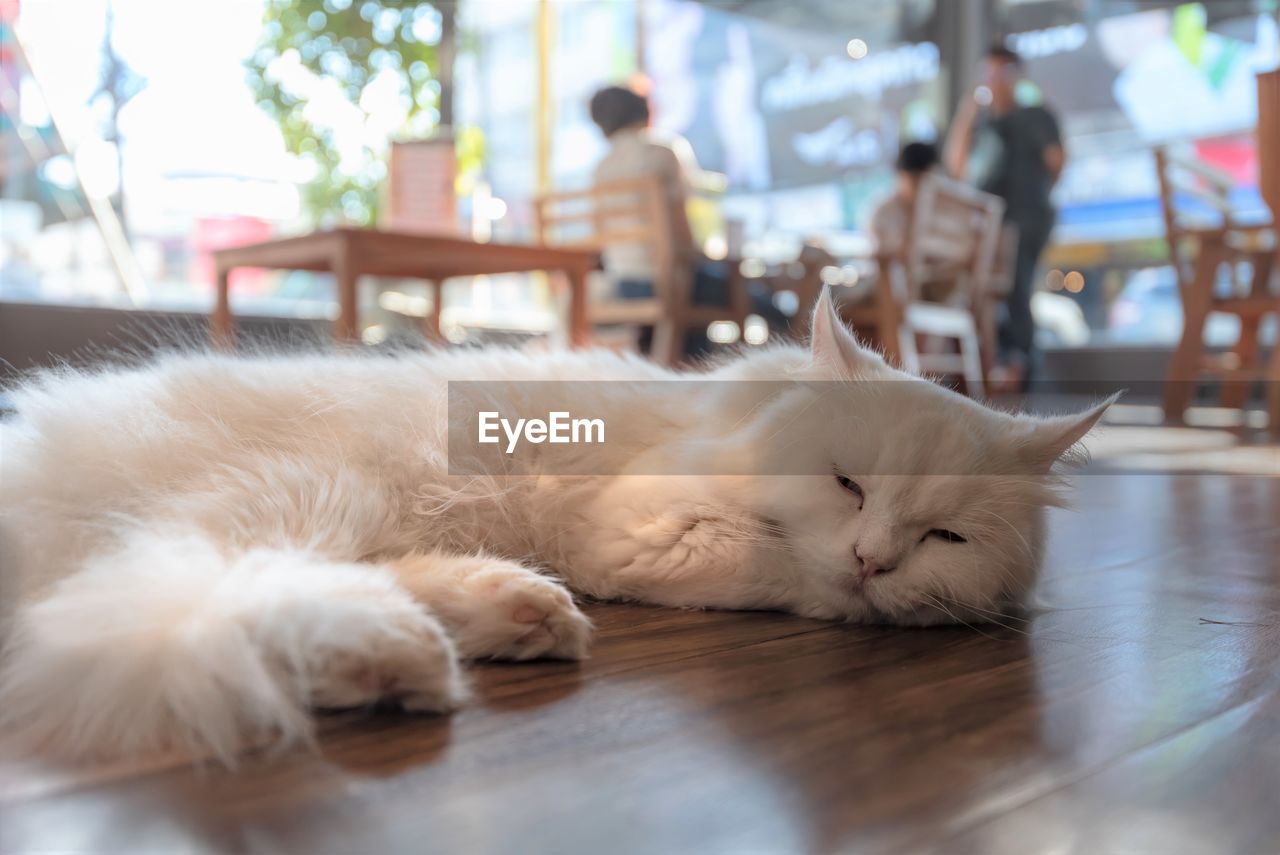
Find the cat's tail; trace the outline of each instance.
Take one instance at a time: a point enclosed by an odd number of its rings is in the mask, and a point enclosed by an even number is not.
[[[211,753],[229,765],[246,741],[301,742],[310,739],[310,721],[300,700],[255,647],[236,586],[243,581],[214,542],[196,533],[158,535],[137,533],[113,551],[94,560],[16,616],[0,668],[0,733],[22,745],[77,758],[128,755],[177,749],[186,753]]]

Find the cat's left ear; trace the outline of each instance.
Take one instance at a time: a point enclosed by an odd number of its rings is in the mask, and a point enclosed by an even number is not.
[[[1059,416],[1034,420],[1030,426],[1030,434],[1027,438],[1024,451],[1029,463],[1037,469],[1047,471],[1057,462],[1067,456],[1098,422],[1107,409],[1119,398],[1121,393],[1116,393],[1097,405],[1082,413],[1066,416]]]
[[[843,368],[855,372],[865,367],[870,367],[878,358],[875,354],[863,348],[854,335],[844,324],[836,310],[829,286],[824,286],[814,308],[811,329],[811,354],[814,362],[838,369]]]

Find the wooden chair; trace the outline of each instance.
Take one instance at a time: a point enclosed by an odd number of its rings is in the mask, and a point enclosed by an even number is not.
[[[1258,336],[1262,319],[1269,313],[1280,312],[1280,297],[1270,291],[1269,282],[1275,261],[1274,232],[1271,226],[1242,227],[1234,221],[1230,202],[1231,178],[1206,165],[1156,149],[1155,156],[1170,259],[1176,273],[1184,314],[1183,332],[1171,360],[1164,396],[1165,418],[1180,423],[1201,379],[1214,376],[1221,381],[1220,402],[1223,407],[1241,408],[1246,402],[1255,382],[1264,380],[1269,383],[1272,410],[1280,406],[1275,399],[1280,393],[1280,360],[1272,359],[1270,367],[1261,365]],[[1207,354],[1203,334],[1210,314],[1230,313],[1240,317],[1240,334],[1234,346],[1221,354]],[[1240,281],[1237,265],[1244,260],[1252,264],[1250,281]],[[1226,293],[1221,293],[1217,284],[1224,264],[1231,284]]]
[[[871,327],[887,358],[908,371],[963,378],[967,394],[984,395],[982,339],[976,314],[980,291],[990,285],[1000,235],[1004,203],[999,198],[942,176],[930,174],[922,179],[915,201],[908,235],[901,252],[877,255],[878,273],[874,305],[851,312],[854,327]],[[944,303],[923,300],[924,281],[950,281],[951,289]],[[958,353],[921,350],[917,337],[955,341]]]
[[[673,245],[669,203],[657,179],[641,178],[599,184],[584,190],[544,194],[536,199],[534,207],[537,238],[542,244],[604,251],[611,246],[642,246],[654,263],[654,296],[648,299],[630,300],[589,295],[587,315],[593,327],[615,325],[653,326],[652,359],[666,365],[675,365],[683,357],[686,331],[721,320],[730,320],[742,326],[749,311],[746,291],[735,265],[730,265],[730,307],[699,305],[692,302],[694,272],[688,259],[681,258]]]

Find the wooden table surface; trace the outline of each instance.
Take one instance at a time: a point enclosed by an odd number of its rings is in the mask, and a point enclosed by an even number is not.
[[[1280,844],[1280,478],[1247,475],[1095,472],[1077,479],[1076,511],[1054,513],[1044,596],[1048,610],[1027,624],[918,630],[840,626],[766,613],[697,613],[604,604],[589,608],[601,631],[593,659],[583,664],[490,665],[477,669],[478,703],[450,718],[350,715],[327,719],[318,754],[246,755],[238,770],[121,767],[69,772],[11,764],[0,770],[0,851],[384,853],[871,852],[1020,853],[1278,853]]]
[[[341,341],[356,341],[359,335],[357,288],[361,276],[421,278],[430,281],[434,296],[432,311],[426,321],[426,333],[438,340],[443,280],[454,277],[542,271],[561,273],[569,293],[569,338],[574,345],[586,344],[590,334],[586,312],[586,275],[599,264],[597,251],[538,245],[491,242],[481,243],[461,237],[386,230],[340,227],[214,251],[218,294],[210,323],[214,340],[226,344],[233,336],[233,322],[229,299],[231,271],[241,267],[329,272],[335,276],[339,313],[334,324],[334,336]]]

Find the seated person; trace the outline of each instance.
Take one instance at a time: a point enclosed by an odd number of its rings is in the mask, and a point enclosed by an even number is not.
[[[894,192],[877,207],[871,218],[870,228],[877,245],[877,252],[885,254],[896,254],[902,250],[907,239],[914,205],[918,187],[923,176],[936,167],[939,162],[939,154],[935,145],[922,142],[911,142],[903,146],[895,164],[895,181]]]
[[[678,137],[664,139],[649,128],[650,112],[646,98],[629,89],[612,85],[597,92],[590,101],[590,116],[608,140],[609,150],[594,170],[593,179],[598,184],[653,176],[658,178],[669,206],[668,222],[672,225],[671,243],[677,256],[694,273],[693,300],[701,305],[729,305],[728,274],[723,263],[710,261],[701,253],[692,234],[686,208],[690,190],[690,177],[698,168],[690,145]],[[603,252],[605,271],[616,284],[619,296],[625,299],[645,299],[653,296],[655,273],[650,250],[642,244],[611,246]],[[772,328],[786,328],[786,317],[774,307],[767,290],[751,293],[752,310],[766,319]],[[691,330],[686,341],[687,357],[703,355],[711,347],[705,330]],[[646,329],[641,338],[641,348],[647,352],[652,332]]]
[[[870,227],[879,254],[895,255],[903,251],[909,235],[917,192],[922,178],[938,166],[940,159],[937,147],[930,143],[910,142],[903,146],[895,164],[895,185],[893,193],[878,205],[871,218]],[[944,302],[952,289],[953,281],[946,277],[935,280],[927,279],[921,283],[921,299],[933,302]]]

